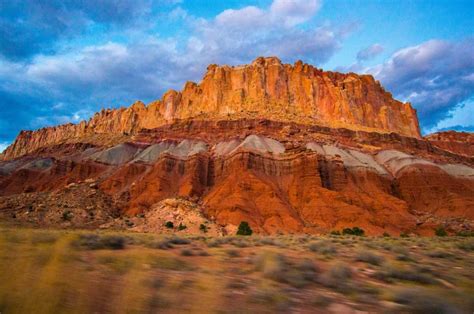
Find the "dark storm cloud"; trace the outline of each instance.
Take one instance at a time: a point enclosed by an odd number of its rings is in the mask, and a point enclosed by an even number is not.
[[[130,24],[144,14],[149,13],[150,7],[150,1],[138,0],[52,0],[45,1],[41,0],[10,0],[8,1],[0,1],[0,54],[11,60],[21,60],[29,58],[38,53],[48,54],[54,52],[57,47],[57,41],[64,38],[70,38],[80,34],[92,23],[98,23],[107,26]]]

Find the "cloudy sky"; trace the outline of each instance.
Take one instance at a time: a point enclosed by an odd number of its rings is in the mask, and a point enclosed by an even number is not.
[[[259,56],[277,56],[285,62],[292,63],[299,59],[327,70],[350,71],[373,74],[398,99],[412,102],[418,111],[423,132],[427,133],[442,129],[474,130],[474,1],[440,0],[435,1],[259,0],[253,1],[215,0],[0,0],[0,151],[13,140],[21,129],[35,129],[46,126],[86,119],[101,108],[127,106],[137,100],[148,102],[159,98],[168,88],[180,89],[186,80],[199,81],[208,64],[245,64]]]

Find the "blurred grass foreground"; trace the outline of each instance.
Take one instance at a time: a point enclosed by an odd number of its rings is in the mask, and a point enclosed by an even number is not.
[[[403,238],[347,236],[288,236],[184,237],[131,233],[49,230],[0,227],[0,313],[7,313],[276,313],[354,313],[361,311],[376,313],[474,313],[474,237]]]

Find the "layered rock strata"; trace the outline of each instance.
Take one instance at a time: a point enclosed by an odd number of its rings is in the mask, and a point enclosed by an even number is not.
[[[237,66],[227,66],[209,65],[201,83],[187,82],[181,92],[172,90],[165,93],[161,100],[154,101],[147,106],[140,101],[127,108],[103,110],[95,115],[88,122],[84,121],[78,124],[69,124],[32,131],[22,131],[14,142],[5,152],[3,158],[10,159],[29,153],[39,148],[66,142],[78,142],[95,135],[110,135],[135,134],[143,129],[151,129],[183,119],[213,120],[229,120],[247,118],[264,118],[277,121],[290,121],[313,125],[388,133],[392,132],[411,137],[421,137],[416,112],[409,103],[402,103],[396,100],[370,75],[345,74],[334,72],[326,72],[298,60],[294,65],[282,64],[279,59],[274,57],[267,58],[259,57],[249,65]]]

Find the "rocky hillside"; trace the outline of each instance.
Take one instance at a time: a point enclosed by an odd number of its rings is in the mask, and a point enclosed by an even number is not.
[[[3,158],[10,159],[32,152],[38,148],[65,142],[82,141],[89,137],[99,134],[135,134],[142,129],[151,129],[185,119],[214,120],[232,120],[246,118],[263,118],[279,121],[296,122],[313,125],[388,133],[393,132],[408,136],[420,138],[420,133],[416,112],[410,104],[397,101],[370,75],[344,74],[333,72],[326,72],[299,61],[292,65],[283,63],[276,57],[264,58],[260,57],[249,65],[235,67],[210,65],[203,79],[199,84],[187,82],[181,92],[170,90],[161,99],[146,106],[141,102],[137,102],[130,107],[113,110],[104,110],[92,117],[88,122],[84,121],[76,125],[68,124],[36,131],[22,131],[16,140],[5,152]]]
[[[460,154],[467,156],[474,156],[474,133],[462,132],[448,131],[446,132],[440,132],[431,134],[425,137],[428,140],[434,145],[438,147],[455,153]]]
[[[240,67],[210,66],[201,84],[187,83],[183,91],[166,93],[162,100],[148,105],[137,103],[128,109],[106,110],[97,114],[88,122],[21,133],[16,142],[8,149],[0,166],[0,220],[22,224],[90,228],[114,228],[158,232],[168,231],[163,226],[166,220],[172,222],[177,232],[233,234],[241,221],[248,221],[254,231],[265,234],[288,233],[323,233],[348,227],[360,226],[369,234],[389,233],[397,236],[401,232],[431,235],[441,227],[452,233],[472,231],[474,227],[474,158],[470,141],[472,134],[451,132],[420,138],[416,113],[410,106],[394,100],[372,77],[324,72],[299,62],[293,66],[281,64],[277,58],[259,58],[250,65]]]

